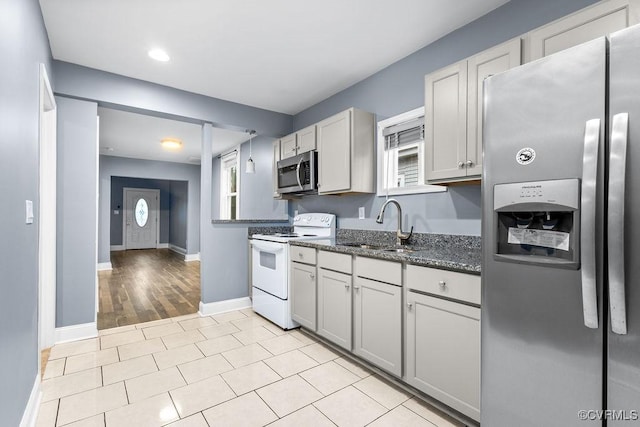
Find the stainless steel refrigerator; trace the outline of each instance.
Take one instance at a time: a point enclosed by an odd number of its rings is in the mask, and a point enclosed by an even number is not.
[[[491,77],[485,81],[483,213],[481,420],[485,426],[531,426],[640,425],[640,253],[640,59],[640,27],[632,27],[605,38],[601,38]]]

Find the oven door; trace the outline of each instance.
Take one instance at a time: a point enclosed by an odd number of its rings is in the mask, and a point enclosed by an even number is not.
[[[272,295],[284,300],[288,299],[288,244],[264,241],[263,240],[251,240],[252,254],[252,286]]]

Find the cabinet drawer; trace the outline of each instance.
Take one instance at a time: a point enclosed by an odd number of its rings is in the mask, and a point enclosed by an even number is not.
[[[325,269],[336,271],[344,273],[351,274],[352,272],[352,259],[351,255],[346,254],[342,254],[325,251],[318,251],[318,266]]]
[[[290,259],[293,261],[302,263],[306,264],[315,265],[316,263],[316,250],[313,248],[302,247],[296,246],[290,246]]]
[[[412,265],[407,265],[406,278],[406,286],[411,289],[470,303],[480,305],[481,297],[481,283],[480,276],[460,273],[450,271]]]
[[[357,276],[400,286],[402,285],[402,269],[401,264],[402,263],[357,256],[356,259],[356,272]]]

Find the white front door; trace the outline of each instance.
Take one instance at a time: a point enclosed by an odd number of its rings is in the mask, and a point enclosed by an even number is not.
[[[159,207],[159,190],[124,188],[125,224],[125,249],[133,249],[156,248],[157,244],[159,224],[158,205]]]

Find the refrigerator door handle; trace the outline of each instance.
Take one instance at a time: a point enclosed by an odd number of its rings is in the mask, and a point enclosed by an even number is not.
[[[609,165],[608,203],[608,282],[612,332],[623,335],[627,333],[625,298],[625,268],[624,247],[625,239],[624,228],[626,157],[628,138],[628,113],[620,113],[613,116]]]
[[[586,122],[584,139],[583,172],[581,188],[581,222],[580,233],[581,273],[584,325],[589,328],[598,328],[598,310],[596,274],[596,206],[597,201],[596,194],[597,186],[598,158],[600,135],[600,119],[593,119]]]

